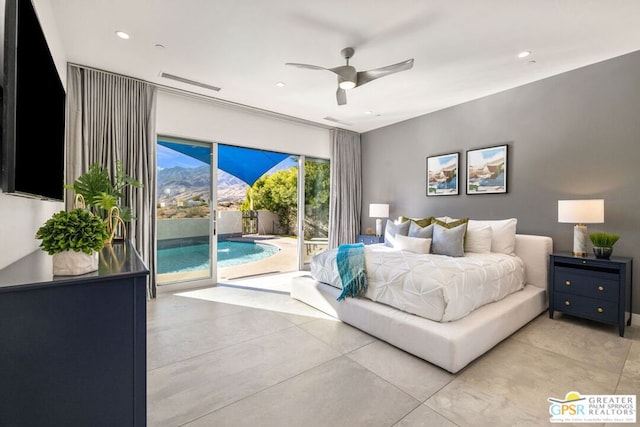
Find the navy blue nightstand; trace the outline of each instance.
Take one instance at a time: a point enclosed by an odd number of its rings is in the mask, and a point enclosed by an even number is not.
[[[612,257],[608,260],[592,257],[576,257],[569,253],[555,253],[550,255],[549,274],[549,316],[553,319],[554,311],[558,311],[571,315],[611,324],[618,324],[620,336],[624,336],[625,325],[631,325],[632,301],[632,265],[633,259],[628,257]]]
[[[357,243],[363,243],[366,245],[381,243],[384,243],[384,236],[366,235],[361,234],[357,236]]]

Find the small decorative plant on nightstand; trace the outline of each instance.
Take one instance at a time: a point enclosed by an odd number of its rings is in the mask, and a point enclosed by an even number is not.
[[[614,244],[619,240],[620,236],[616,234],[612,233],[602,232],[596,232],[589,235],[591,241],[593,245],[593,250],[596,258],[603,259],[609,259],[612,253],[612,249]]]

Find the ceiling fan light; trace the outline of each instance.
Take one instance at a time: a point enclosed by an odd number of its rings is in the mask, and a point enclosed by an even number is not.
[[[344,80],[339,83],[339,87],[344,90],[348,90],[353,89],[356,85],[356,83],[352,81]]]

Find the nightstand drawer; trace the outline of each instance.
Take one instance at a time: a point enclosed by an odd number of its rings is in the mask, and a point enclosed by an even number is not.
[[[554,303],[556,310],[569,314],[594,320],[611,323],[617,323],[618,319],[618,303],[609,301],[599,300],[582,296],[559,292],[554,293]]]
[[[382,236],[368,235],[358,235],[357,238],[357,242],[359,243],[363,243],[366,245],[382,243],[384,243],[384,237]]]
[[[578,295],[615,302],[619,300],[619,275],[611,273],[579,270],[573,268],[559,267],[555,267],[554,282],[554,287],[557,292],[561,292]]]

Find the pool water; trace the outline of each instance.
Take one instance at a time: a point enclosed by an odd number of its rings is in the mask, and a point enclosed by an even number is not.
[[[209,242],[189,245],[157,249],[157,270],[158,274],[195,271],[198,270],[207,270],[210,268],[209,259]],[[279,248],[272,245],[261,244],[249,242],[219,241],[217,244],[217,266],[221,268],[233,266],[260,260],[271,256],[279,251]]]

